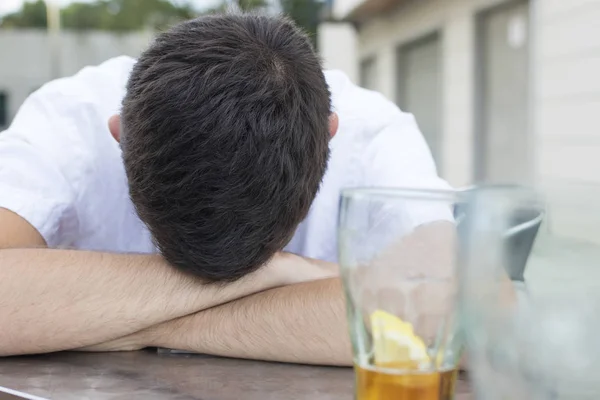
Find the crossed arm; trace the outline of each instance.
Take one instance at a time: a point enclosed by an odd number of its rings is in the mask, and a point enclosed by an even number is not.
[[[350,348],[346,326],[342,290],[334,272],[318,264],[296,256],[280,254],[261,270],[237,282],[227,285],[205,283],[176,271],[155,255],[129,255],[47,249],[39,233],[23,219],[7,210],[0,209],[0,356],[48,352],[81,348],[90,351],[127,350],[151,346],[168,347],[217,355],[290,362],[341,365],[351,364]]]

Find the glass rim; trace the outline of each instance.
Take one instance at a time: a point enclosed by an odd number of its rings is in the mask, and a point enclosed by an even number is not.
[[[340,193],[341,199],[355,199],[363,197],[378,198],[389,198],[440,201],[454,202],[467,199],[470,194],[477,192],[484,192],[489,193],[494,192],[500,195],[515,196],[525,196],[530,201],[543,203],[542,196],[532,187],[515,184],[479,184],[458,188],[436,189],[421,187],[388,187],[378,186],[370,187],[364,186],[343,188]]]
[[[351,187],[342,189],[340,193],[342,198],[353,198],[365,196],[377,198],[376,197],[406,198],[438,200],[455,200],[462,190],[454,189],[433,189],[410,187]]]

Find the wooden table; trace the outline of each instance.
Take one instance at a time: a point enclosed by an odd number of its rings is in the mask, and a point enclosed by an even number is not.
[[[5,387],[54,400],[196,400],[324,400],[353,399],[353,373],[351,369],[317,367],[225,359],[198,355],[164,354],[145,351],[143,352],[103,354],[67,353],[38,356],[0,359],[0,385]],[[458,386],[457,400],[472,400],[467,383],[461,380]]]

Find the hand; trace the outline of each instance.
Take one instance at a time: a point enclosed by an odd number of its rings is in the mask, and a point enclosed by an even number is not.
[[[282,278],[283,286],[337,277],[339,276],[339,268],[337,264],[323,261],[306,258],[291,253],[279,252],[272,258],[267,267],[271,269],[272,273],[276,274]]]

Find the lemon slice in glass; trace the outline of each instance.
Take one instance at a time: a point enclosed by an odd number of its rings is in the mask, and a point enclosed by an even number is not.
[[[382,367],[390,367],[411,369],[418,368],[419,364],[430,361],[427,351],[427,347],[421,338],[415,335],[412,324],[404,321],[396,316],[381,310],[377,310],[371,314],[372,335],[374,343],[374,357],[375,365]]]

